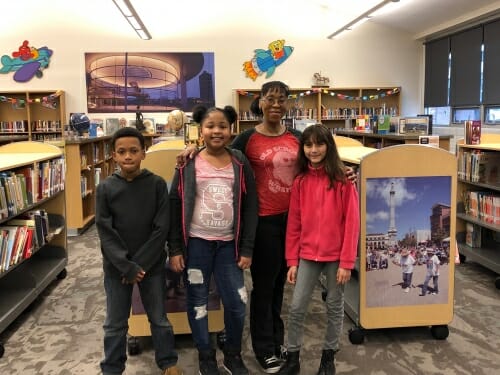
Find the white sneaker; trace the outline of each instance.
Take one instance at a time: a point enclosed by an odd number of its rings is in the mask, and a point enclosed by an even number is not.
[[[408,287],[404,289],[404,292],[407,293],[410,291],[410,288]]]
[[[263,370],[265,372],[269,374],[274,374],[280,371],[281,367],[283,364],[281,360],[276,357],[276,355],[271,355],[273,356],[265,357],[257,357],[257,359]]]

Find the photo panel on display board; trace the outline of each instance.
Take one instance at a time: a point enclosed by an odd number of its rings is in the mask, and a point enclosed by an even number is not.
[[[454,289],[454,264],[456,249],[455,234],[457,163],[454,155],[442,149],[420,145],[399,145],[381,149],[362,158],[360,165],[359,189],[361,222],[359,256],[360,263],[359,276],[359,319],[361,327],[368,329],[429,325],[445,325],[452,321],[453,313]]]

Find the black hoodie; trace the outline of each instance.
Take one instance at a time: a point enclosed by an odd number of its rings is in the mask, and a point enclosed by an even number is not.
[[[96,197],[96,224],[101,244],[101,249],[103,256],[103,266],[105,273],[119,277],[124,277],[129,281],[133,281],[140,270],[144,270],[147,276],[159,271],[164,267],[166,258],[165,244],[169,228],[168,188],[164,179],[143,168],[140,174],[129,182],[116,172],[98,185]]]

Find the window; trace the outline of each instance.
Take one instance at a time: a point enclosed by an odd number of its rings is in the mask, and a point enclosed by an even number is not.
[[[465,121],[470,120],[482,121],[486,125],[500,125],[500,87],[498,69],[500,62],[500,41],[498,37],[500,30],[500,18],[490,21],[475,25],[470,28],[425,43],[425,82],[424,103],[425,113],[433,115],[435,125],[461,124]]]
[[[480,113],[480,108],[478,107],[470,107],[468,108],[453,108],[452,113],[453,114],[452,119],[452,123],[455,124],[462,124],[466,121],[473,120],[480,121],[481,118]]]
[[[433,121],[433,125],[449,125],[450,123],[450,109],[449,105],[444,107],[429,107],[425,109],[425,113],[431,115],[432,115]]]
[[[500,123],[500,106],[486,106],[485,109],[484,119],[484,123],[490,125],[499,125]]]

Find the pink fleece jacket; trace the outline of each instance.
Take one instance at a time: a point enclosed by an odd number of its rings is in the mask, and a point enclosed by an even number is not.
[[[345,184],[336,180],[332,189],[328,189],[329,181],[323,168],[315,169],[311,167],[305,175],[299,175],[294,181],[292,189],[288,218],[286,238],[286,258],[288,266],[297,266],[300,259],[322,262],[340,261],[340,267],[346,269],[353,269],[356,260],[360,225],[358,196],[356,186],[347,180]]]

